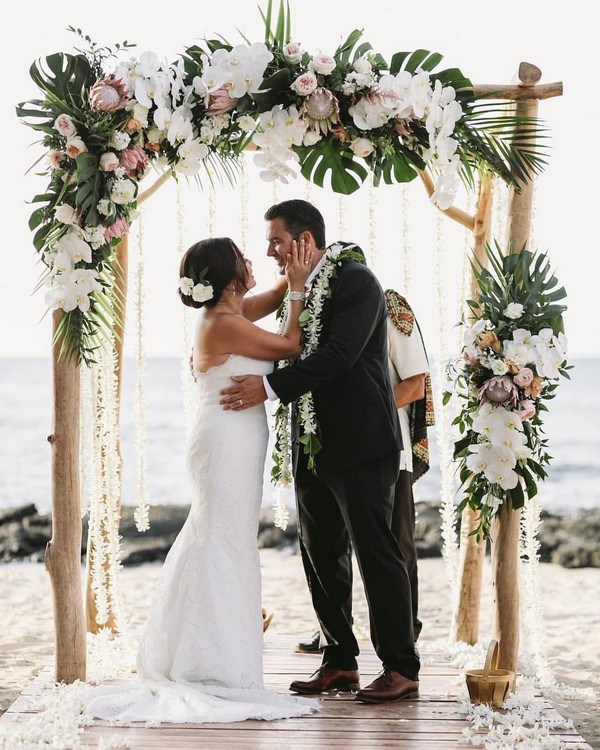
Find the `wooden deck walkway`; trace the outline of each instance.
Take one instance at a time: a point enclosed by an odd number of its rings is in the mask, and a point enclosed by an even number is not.
[[[458,672],[446,663],[442,655],[424,653],[419,699],[384,705],[359,704],[348,694],[322,696],[322,710],[311,716],[272,722],[248,721],[231,724],[176,725],[166,724],[150,728],[143,725],[116,727],[100,721],[86,728],[81,740],[84,747],[96,748],[101,738],[122,740],[130,750],[212,750],[270,750],[296,748],[305,750],[371,748],[394,748],[404,750],[472,750],[473,746],[465,742],[461,733],[469,725],[458,710],[457,686],[453,684]],[[294,639],[265,636],[264,666],[266,686],[286,693],[292,679],[311,673],[320,665],[320,656],[294,654],[293,649]],[[52,670],[46,667],[1,718],[0,722],[25,721],[32,714],[31,700],[44,684],[52,681]],[[362,685],[366,685],[380,671],[380,665],[370,645],[362,643],[359,659]],[[578,747],[592,749],[574,732],[555,732],[568,747],[580,743]],[[546,710],[549,717],[557,714],[549,703]]]

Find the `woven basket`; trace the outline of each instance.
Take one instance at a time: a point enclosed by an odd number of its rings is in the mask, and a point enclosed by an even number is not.
[[[498,652],[498,643],[495,639],[489,643],[484,669],[470,670],[466,672],[466,682],[471,702],[475,704],[487,704],[497,708],[501,706],[509,695],[514,679],[514,672],[497,668]]]

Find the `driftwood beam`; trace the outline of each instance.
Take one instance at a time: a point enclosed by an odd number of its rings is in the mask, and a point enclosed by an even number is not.
[[[170,169],[165,172],[148,188],[138,195],[137,202],[138,205],[142,203],[150,197],[166,182],[173,176],[173,172]]]
[[[454,206],[451,206],[447,209],[438,209],[447,216],[471,231],[473,231],[474,225],[474,217],[463,210]],[[432,176],[429,172],[418,170],[418,174],[422,181],[429,198],[433,195],[435,187]]]
[[[507,85],[479,84],[473,86],[473,92],[476,98],[483,98],[509,100],[540,100],[557,97],[563,94],[563,82],[554,82],[552,83],[533,85]]]

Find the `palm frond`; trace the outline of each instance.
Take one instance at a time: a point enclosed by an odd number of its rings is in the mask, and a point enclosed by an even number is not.
[[[458,126],[457,135],[460,139],[464,157],[463,166],[467,168],[481,164],[485,164],[500,177],[510,184],[518,188],[520,183],[530,180],[534,175],[542,172],[547,162],[549,152],[548,129],[538,118],[519,116],[502,111],[486,102],[485,104],[474,104]]]

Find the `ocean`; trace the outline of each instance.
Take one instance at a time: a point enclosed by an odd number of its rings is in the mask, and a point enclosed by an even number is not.
[[[46,359],[0,359],[0,509],[34,502],[41,513],[50,510],[50,449],[46,438],[50,431],[50,361]],[[562,379],[555,399],[547,403],[549,410],[544,425],[552,462],[549,468],[549,477],[540,488],[540,499],[543,509],[564,510],[595,507],[600,504],[600,401],[595,395],[600,371],[600,359],[574,359],[570,381]],[[147,360],[144,383],[146,407],[146,486],[150,504],[187,504],[191,498],[185,465],[186,444],[180,362],[176,359],[156,358]],[[124,369],[121,429],[123,464],[123,502],[130,505],[137,502],[134,395],[135,367],[133,360],[126,360]],[[441,495],[440,452],[436,427],[429,430],[432,468],[415,486],[416,500],[437,501]],[[264,505],[270,505],[273,500],[266,467]],[[235,456],[232,456],[232,470],[235,470]]]

